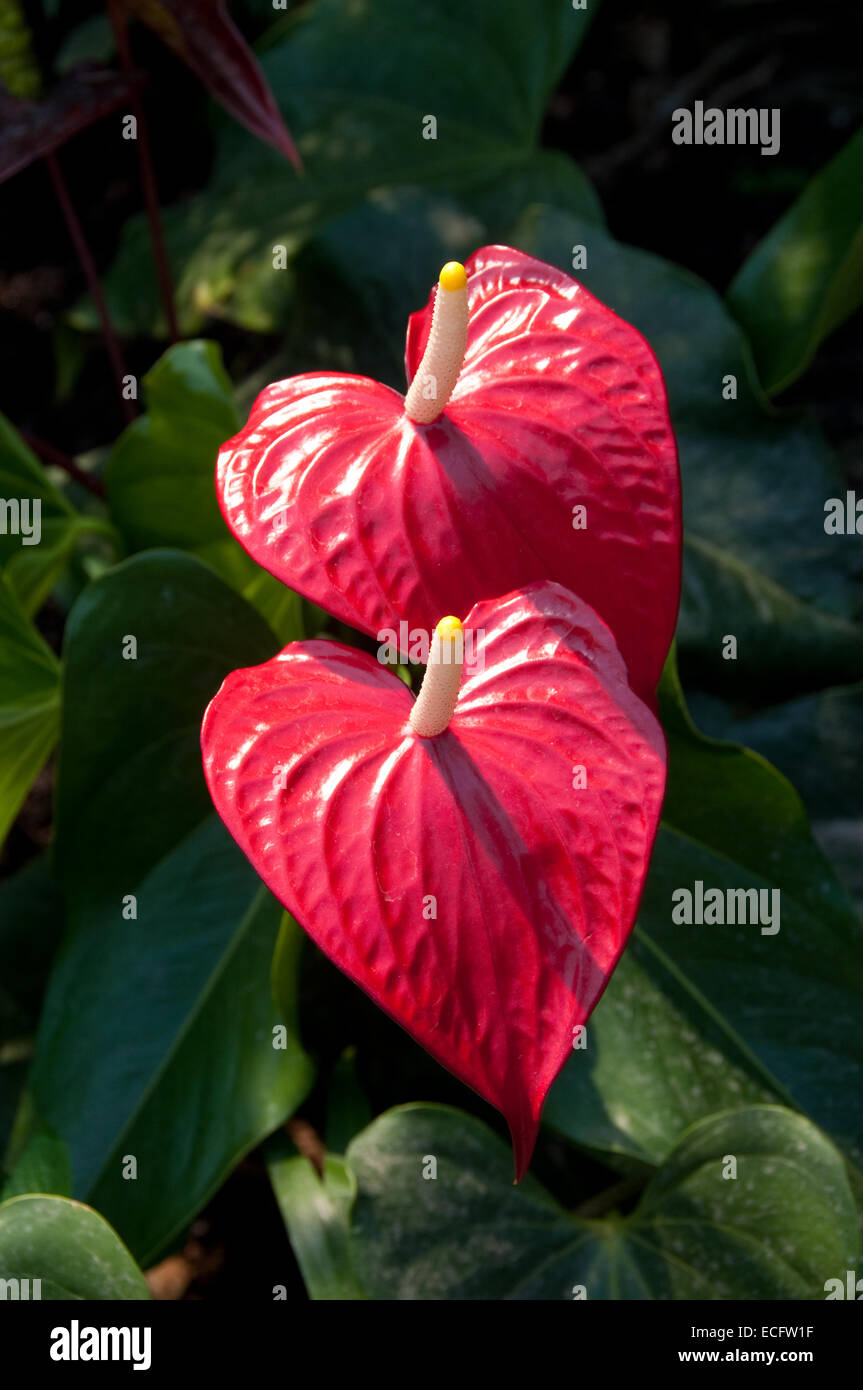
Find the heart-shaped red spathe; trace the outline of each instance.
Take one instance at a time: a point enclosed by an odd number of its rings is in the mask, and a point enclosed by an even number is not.
[[[406,417],[402,395],[365,377],[311,373],[272,384],[258,397],[245,428],[221,448],[216,485],[227,524],[250,554],[280,579],[342,620],[372,635],[406,621],[409,628],[430,631],[443,613],[464,613],[477,601],[541,579],[556,580],[589,602],[612,629],[639,695],[652,699],[673,634],[679,601],[681,528],[678,465],[661,373],[650,350],[638,333],[563,272],[513,249],[492,246],[481,249],[467,262],[469,323],[466,357],[454,393],[439,419],[424,426]],[[428,334],[434,293],[427,308],[410,319],[407,344],[408,376],[417,369]]]
[[[447,1068],[505,1113],[511,1129],[519,1179],[530,1161],[545,1095],[573,1046],[573,1029],[587,1019],[618,960],[634,919],[659,818],[665,779],[665,746],[661,727],[627,684],[625,668],[608,629],[590,608],[559,585],[542,583],[474,607],[465,624],[465,649],[476,658],[465,670],[454,715],[446,731],[428,739],[415,735],[408,721],[414,698],[400,679],[359,650],[322,640],[295,643],[261,666],[230,673],[208,708],[202,729],[203,767],[220,817],[261,877],[330,959]]]

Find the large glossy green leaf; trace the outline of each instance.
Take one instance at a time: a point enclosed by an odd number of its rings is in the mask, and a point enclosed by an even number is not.
[[[63,904],[56,891],[45,854],[0,883],[0,1185],[19,1155],[9,1151],[25,1087],[27,1070],[44,986],[62,924]]]
[[[429,0],[417,7],[399,0],[317,0],[300,11],[285,37],[262,56],[262,67],[301,150],[307,176],[300,181],[278,156],[221,120],[217,158],[207,189],[167,215],[166,230],[177,278],[181,321],[186,332],[197,332],[208,312],[258,330],[271,330],[284,322],[293,286],[290,269],[274,269],[273,247],[285,246],[288,258],[328,221],[377,191],[398,186],[428,186],[450,191],[487,184],[503,171],[524,165],[533,156],[546,101],[589,26],[596,5],[580,10],[556,0],[535,0],[527,24],[522,0]],[[124,330],[152,328],[155,302],[143,224],[134,223],[107,282],[113,315]],[[411,252],[396,236],[388,236],[379,247],[380,264],[389,264]],[[422,136],[426,117],[437,120],[437,139]],[[585,186],[583,207],[596,205]],[[76,315],[77,323],[89,323],[90,313]]]
[[[24,1195],[0,1204],[0,1279],[30,1280],[29,1297],[34,1297],[32,1280],[41,1280],[41,1300],[149,1300],[149,1292],[143,1276],[123,1243],[98,1213],[89,1207],[60,1196],[42,1195]]]
[[[37,1021],[43,992],[53,954],[59,940],[63,923],[64,904],[53,874],[48,853],[43,853],[0,883],[0,1042],[31,1033]]]
[[[655,1165],[664,1159],[684,1128],[719,1106],[730,1107],[761,1098],[778,1098],[797,1106],[830,1133],[858,1169],[863,1164],[863,932],[847,898],[812,837],[802,803],[789,783],[754,752],[704,738],[690,723],[672,669],[663,686],[662,713],[670,750],[669,783],[664,815],[634,936],[588,1027],[588,1048],[575,1053],[549,1097],[545,1119],[570,1137],[599,1150]],[[779,931],[763,933],[762,925],[675,924],[673,893],[701,881],[707,888],[779,891]]]
[[[190,1012],[175,1033],[170,1053],[151,1060],[153,1085],[117,1137],[92,1189],[92,1203],[116,1224],[143,1264],[148,1264],[208,1200],[247,1151],[284,1121],[304,1098],[313,1081],[313,1066],[291,1028],[274,1044],[282,1021],[266,989],[281,907],[263,887],[258,887],[237,927]],[[232,892],[242,880],[248,903],[250,874],[244,864],[226,879],[219,871],[218,858],[228,858],[222,829],[209,825],[200,833],[218,847],[199,884],[201,908],[215,918],[232,904],[218,899],[219,891]],[[160,919],[196,926],[197,911],[190,910],[189,893],[198,887],[198,878],[189,879],[190,860],[185,856]],[[137,1157],[137,1181],[124,1177],[125,1155]],[[134,961],[139,987],[148,986],[147,963]],[[166,1181],[166,1132],[170,1133],[170,1181]],[[200,944],[200,937],[190,936],[185,948],[192,953]],[[105,1086],[119,1084],[120,1077],[103,1075]]]
[[[718,699],[702,697],[693,700],[693,708],[706,731],[717,737],[736,740],[754,748],[778,767],[796,786],[809,813],[816,838],[833,861],[863,914],[863,783],[860,772],[863,749],[863,683],[824,690],[753,713],[739,710]]]
[[[366,1291],[375,1299],[422,1300],[812,1299],[824,1296],[824,1281],[853,1267],[861,1245],[856,1213],[840,1156],[813,1124],[781,1107],[754,1107],[712,1117],[688,1131],[649,1184],[632,1214],[588,1221],[567,1213],[530,1177],[517,1189],[511,1183],[511,1150],[479,1121],[447,1107],[414,1105],[384,1113],[350,1145],[347,1158],[359,1181],[352,1240],[355,1264]]]
[[[740,699],[747,694],[753,703],[854,678],[863,667],[863,631],[858,624],[801,599],[736,554],[690,532],[684,536],[684,582],[677,633],[682,665],[689,681]],[[727,638],[734,637],[736,646],[731,647]]]
[[[106,476],[111,516],[132,551],[168,545],[192,552],[208,562],[261,613],[284,643],[302,637],[300,598],[254,563],[230,534],[220,512],[215,487],[215,458],[222,443],[239,429],[240,420],[217,343],[198,341],[176,345],[164,354],[144,379],[147,411],[123,431],[109,458]]]
[[[728,304],[751,339],[764,388],[772,394],[783,390],[806,369],[820,344],[863,302],[863,132],[862,128],[809,184],[797,200],[747,258],[728,290]]]
[[[543,1115],[544,1123],[595,1152],[608,1156],[624,1170],[660,1164],[687,1126],[712,1112],[740,1105],[776,1101],[776,1093],[735,1040],[729,1039],[724,1020],[715,1018],[710,1007],[694,1007],[690,988],[679,980],[674,962],[656,961],[637,929],[583,1038],[584,1050],[575,1052],[551,1090]],[[654,851],[657,858],[664,853],[664,834]]]
[[[43,853],[0,882],[0,1185],[18,1160],[30,1135],[32,1112],[25,1099],[26,1076],[44,989],[63,924],[64,904],[52,873],[48,853]]]
[[[204,707],[229,669],[261,661],[274,652],[276,640],[251,608],[203,562],[180,552],[153,551],[134,557],[88,588],[72,612],[66,634],[65,706],[57,806],[57,860],[69,901],[69,925],[52,974],[37,1042],[32,1081],[37,1110],[70,1147],[75,1195],[93,1198],[143,1259],[150,1259],[196,1212],[242,1154],[284,1119],[310,1085],[310,1066],[291,1032],[285,1050],[273,1046],[278,1019],[270,994],[269,968],[281,913],[210,809],[200,763],[199,729]],[[137,659],[123,659],[130,635],[137,639]]]
[[[230,669],[267,660],[277,649],[277,641],[262,619],[202,561],[176,551],[149,551],[133,557],[87,587],[73,609],[66,628],[64,651],[64,704],[56,811],[56,867],[74,911],[122,907],[122,898],[212,812],[200,761],[199,728],[205,707]]]
[[[0,578],[0,843],[5,838],[34,780],[46,761],[56,742],[60,711],[60,663],[29,620],[7,582]]]

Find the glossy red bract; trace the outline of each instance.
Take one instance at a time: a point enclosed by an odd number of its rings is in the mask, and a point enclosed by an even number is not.
[[[418,738],[407,724],[413,697],[401,680],[361,651],[323,640],[292,644],[266,664],[230,674],[208,708],[202,732],[205,775],[222,820],[265,882],[331,959],[439,1061],[503,1112],[511,1127],[518,1178],[530,1162],[545,1094],[572,1048],[574,1027],[587,1019],[615,966],[634,919],[659,818],[665,778],[665,744],[659,724],[627,684],[625,668],[609,631],[588,606],[558,585],[542,583],[475,607],[465,622],[467,665],[452,724],[436,738]]]
[[[405,416],[401,394],[366,377],[310,373],[273,384],[258,397],[245,428],[218,455],[217,485],[225,520],[248,552],[274,575],[345,622],[373,635],[406,621],[410,628],[430,630],[444,613],[464,614],[474,602],[541,579],[554,579],[587,601],[611,627],[637,693],[651,702],[673,634],[679,601],[681,528],[678,467],[662,376],[642,336],[563,272],[507,247],[485,247],[467,261],[470,321],[466,361],[451,400],[437,422],[419,426]],[[430,323],[431,303],[410,321],[407,343],[408,376],[416,371]]]

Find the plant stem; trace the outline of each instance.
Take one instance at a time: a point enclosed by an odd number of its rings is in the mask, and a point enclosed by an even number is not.
[[[296,1115],[285,1122],[284,1128],[297,1150],[311,1162],[320,1177],[322,1173],[326,1149],[324,1142],[311,1124],[302,1117]]]
[[[128,423],[136,418],[136,412],[132,401],[123,397],[125,370],[121,348],[110,319],[97,269],[72,202],[55,153],[51,151],[45,156],[55,193],[59,203],[100,320],[107,350],[116,382],[122,410]]]
[[[175,305],[171,272],[164,239],[160,205],[145,116],[140,97],[136,89],[131,99],[136,122],[136,143],[138,155],[139,173],[145,203],[152,249],[162,307],[166,318],[170,340],[175,343],[180,337]],[[117,48],[123,69],[129,74],[134,71],[126,18],[117,0],[109,0],[108,10]]]
[[[99,498],[104,499],[106,490],[100,480],[89,475],[70,457],[49,442],[28,431],[21,431],[21,435],[27,445],[44,461],[60,468],[68,474],[74,481]]]

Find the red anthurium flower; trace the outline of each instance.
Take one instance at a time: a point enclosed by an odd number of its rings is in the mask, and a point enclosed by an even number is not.
[[[293,643],[264,665],[231,673],[207,709],[202,732],[205,773],[219,815],[265,882],[330,958],[438,1060],[506,1114],[511,1130],[519,1179],[529,1164],[545,1094],[573,1046],[573,1029],[587,1019],[614,968],[633,923],[658,822],[665,781],[665,746],[660,726],[628,685],[624,664],[607,627],[587,605],[557,584],[543,582],[475,606],[464,624],[447,617],[434,629],[424,681],[416,702],[402,681],[366,653],[324,640]]]
[[[478,600],[541,579],[556,580],[590,603],[611,628],[638,693],[651,701],[673,635],[679,598],[680,514],[678,466],[661,374],[650,350],[638,333],[563,272],[512,249],[494,246],[481,249],[465,265],[446,265],[427,309],[411,317],[407,341],[407,397],[364,377],[310,373],[273,384],[259,396],[245,428],[221,449],[216,481],[226,522],[249,553],[276,576],[339,618],[373,635],[404,622],[408,629],[431,630],[441,613],[465,611]]]

